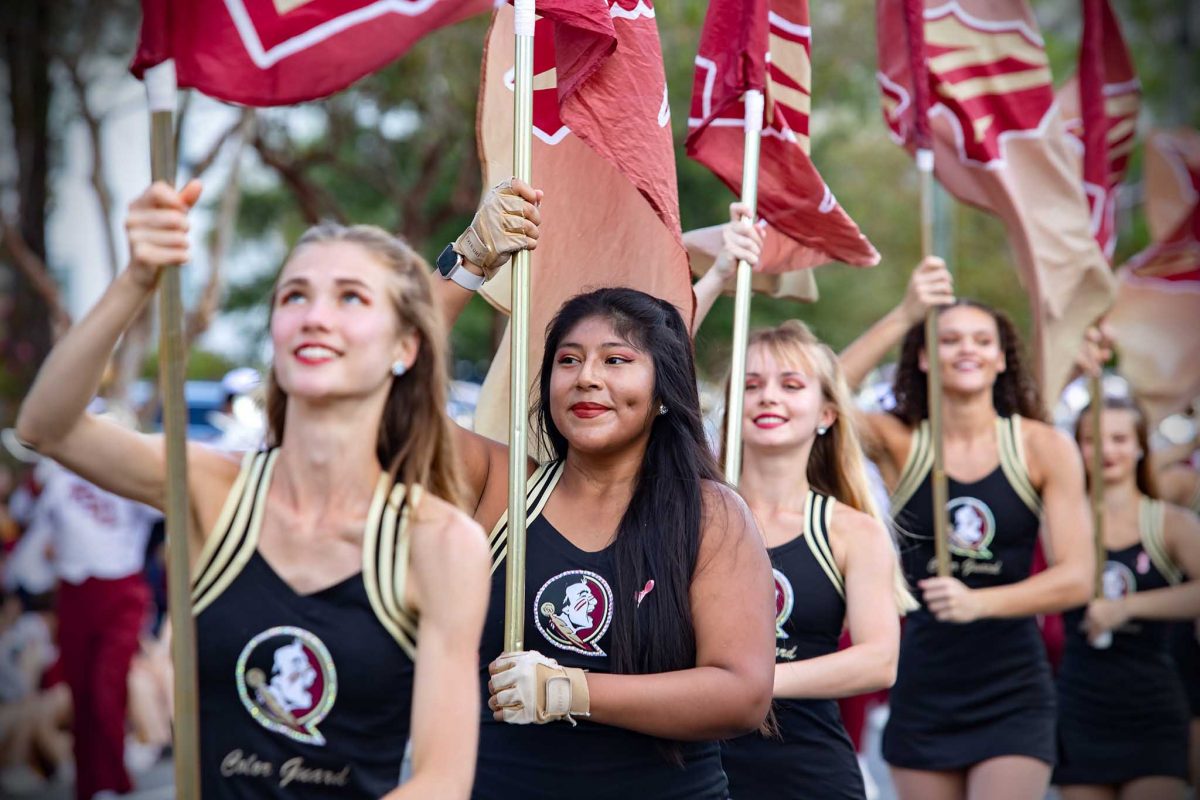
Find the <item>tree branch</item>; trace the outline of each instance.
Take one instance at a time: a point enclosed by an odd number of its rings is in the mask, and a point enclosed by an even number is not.
[[[71,318],[62,301],[61,292],[45,263],[28,246],[18,227],[12,224],[0,212],[0,242],[10,253],[17,267],[45,303],[50,313],[53,332],[56,339],[71,325]]]
[[[275,170],[296,199],[302,215],[308,224],[316,224],[325,218],[330,217],[345,225],[346,216],[330,195],[319,186],[307,178],[302,167],[296,161],[290,161],[272,149],[259,131],[253,138],[253,145],[263,163]]]

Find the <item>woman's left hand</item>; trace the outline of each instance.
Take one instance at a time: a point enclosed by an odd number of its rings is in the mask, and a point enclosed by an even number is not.
[[[1125,604],[1122,600],[1096,599],[1090,602],[1087,608],[1082,627],[1090,642],[1102,634],[1117,629],[1129,621],[1129,615]]]
[[[923,601],[938,621],[944,622],[965,623],[973,622],[983,616],[983,610],[977,594],[958,579],[950,577],[936,577],[923,580],[918,584],[923,593]]]

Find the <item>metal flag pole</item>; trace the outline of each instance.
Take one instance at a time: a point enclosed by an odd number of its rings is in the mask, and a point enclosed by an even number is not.
[[[942,387],[938,346],[938,309],[932,307],[925,316],[925,337],[928,368],[927,375],[927,404],[933,452],[933,463],[931,479],[936,564],[938,577],[951,576],[950,557],[948,546],[948,522],[946,509],[949,501],[947,477],[945,472],[942,415]],[[916,155],[920,192],[922,258],[933,255],[934,183],[933,179],[934,157],[932,149],[918,149]]]
[[[1091,474],[1089,483],[1093,525],[1094,529],[1095,565],[1093,596],[1097,600],[1104,597],[1103,586],[1103,576],[1107,553],[1104,536],[1103,430],[1102,421],[1104,398],[1102,372],[1089,376],[1089,389],[1090,395],[1089,420],[1093,445],[1090,469]],[[1106,649],[1112,645],[1112,631],[1106,631],[1093,639],[1091,643],[1095,649]]]
[[[752,289],[752,266],[744,260],[739,260],[737,267],[730,386],[726,412],[725,479],[731,485],[736,487],[740,479],[742,418],[744,405],[746,362]],[[745,137],[741,201],[748,207],[751,221],[756,217],[759,159],[764,110],[764,98],[761,90],[747,90],[744,95],[744,125]]]
[[[513,257],[511,311],[509,481],[507,533],[504,646],[506,653],[523,650],[526,523],[528,396],[528,360],[531,251],[521,249]],[[535,23],[535,0],[514,0],[515,57],[514,62],[514,176],[527,183],[532,183],[532,108],[533,54]]]
[[[190,594],[189,536],[190,518],[186,455],[186,415],[184,393],[186,356],[183,332],[184,319],[181,292],[180,267],[162,270],[158,292],[160,339],[160,378],[166,458],[166,495],[165,502],[169,617],[172,627],[171,651],[174,670],[174,736],[175,796],[181,800],[199,800],[198,690],[195,633]],[[145,71],[145,83],[151,116],[151,180],[175,185],[174,116],[177,89],[174,62],[169,60]]]

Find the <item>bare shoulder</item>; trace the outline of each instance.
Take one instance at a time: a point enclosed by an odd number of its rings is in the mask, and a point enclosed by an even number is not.
[[[730,547],[738,548],[745,544],[749,544],[765,552],[762,535],[747,504],[736,491],[724,483],[713,480],[704,480],[702,484],[703,517],[700,548],[702,563],[707,556]]]
[[[416,609],[427,613],[434,609],[422,599],[436,597],[434,589],[441,586],[455,585],[456,590],[485,597],[488,583],[489,553],[483,530],[470,516],[443,499],[426,493],[422,497],[410,521],[411,575],[409,600]]]
[[[1163,502],[1163,519],[1164,535],[1169,539],[1173,538],[1178,539],[1194,537],[1200,537],[1200,517],[1189,509],[1169,502]]]
[[[1021,437],[1026,455],[1026,461],[1034,486],[1040,486],[1050,477],[1077,475],[1082,479],[1082,462],[1077,445],[1072,438],[1052,425],[1038,420],[1021,417]]]
[[[247,453],[222,451],[197,442],[188,442],[187,447],[188,477],[189,487],[201,522],[206,525],[214,521],[236,481]]]
[[[893,547],[887,528],[881,521],[869,514],[840,502],[835,504],[831,520],[829,533],[834,554],[840,568],[844,569],[846,563],[857,554],[885,552],[892,553]]]
[[[872,412],[857,415],[863,435],[864,443],[869,455],[878,463],[885,476],[891,475],[896,479],[903,466],[912,444],[913,430],[906,422],[889,413]]]

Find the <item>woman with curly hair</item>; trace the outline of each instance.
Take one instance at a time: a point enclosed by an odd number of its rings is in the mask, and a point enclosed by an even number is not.
[[[929,257],[916,268],[903,302],[845,350],[841,357],[848,379],[855,385],[897,342],[903,342],[894,388],[896,406],[890,413],[866,415],[863,431],[891,492],[893,513],[902,536],[902,559],[908,579],[921,590],[921,607],[910,614],[902,637],[898,672],[883,749],[902,799],[1043,798],[1055,759],[1055,704],[1052,680],[1034,617],[1086,603],[1091,591],[1093,563],[1090,521],[1079,454],[1073,441],[1044,422],[1037,390],[1025,367],[1016,330],[1004,314],[979,303],[955,299],[950,274],[941,260]],[[928,309],[938,308],[945,464],[949,487],[948,515],[952,576],[937,577],[931,495],[932,445],[928,421],[926,382],[929,365],[923,322]],[[1044,532],[1052,566],[1033,576],[1029,570],[1040,529]]]

